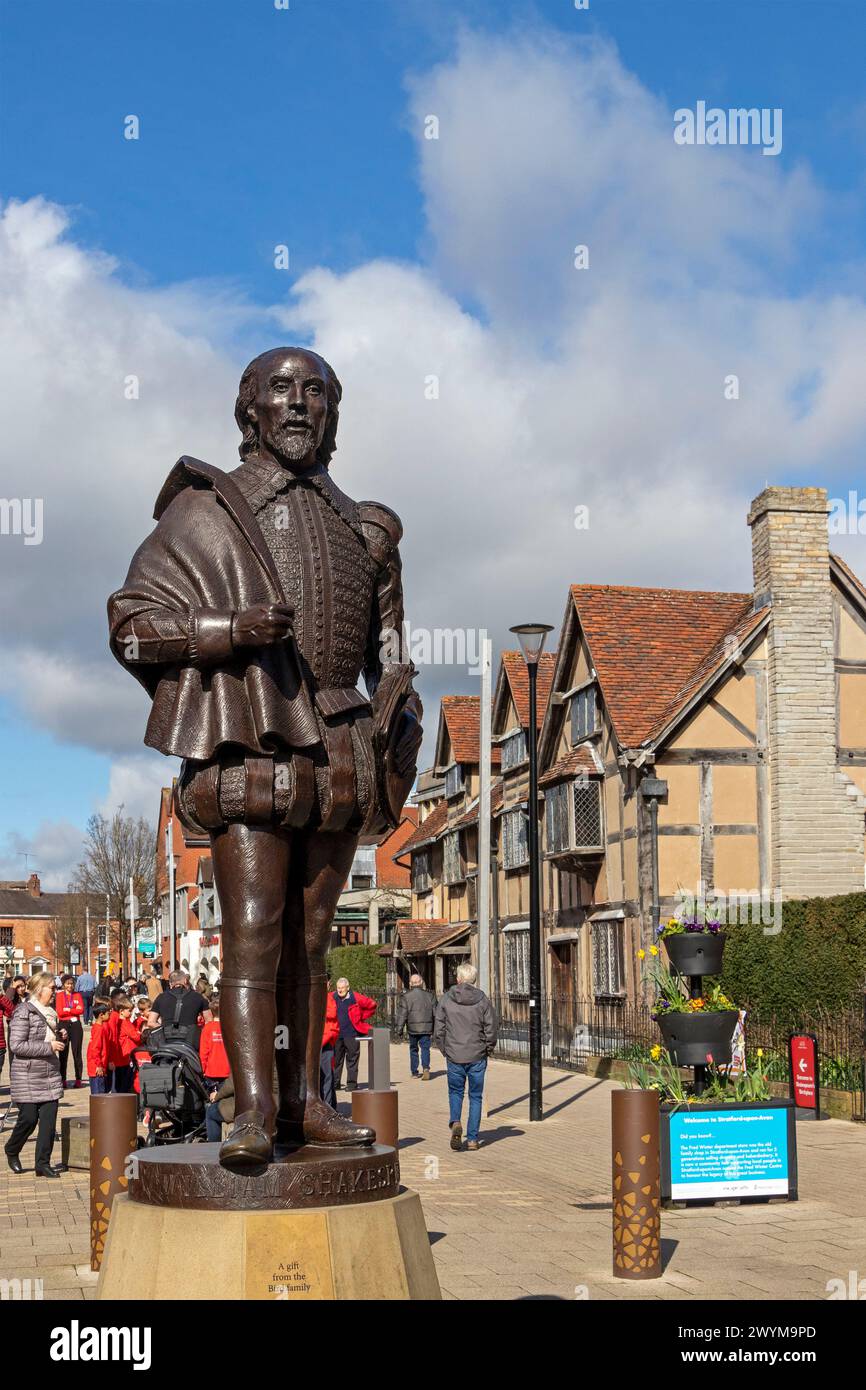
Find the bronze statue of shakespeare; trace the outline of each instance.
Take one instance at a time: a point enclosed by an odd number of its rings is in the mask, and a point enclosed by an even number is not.
[[[145,743],[184,760],[176,792],[179,815],[209,833],[222,917],[221,1015],[236,1097],[236,1122],[220,1150],[220,1163],[238,1172],[255,1171],[273,1159],[274,1144],[344,1146],[373,1142],[374,1133],[339,1116],[319,1098],[319,1067],[326,999],[325,957],[334,914],[360,838],[375,840],[396,824],[414,777],[421,736],[421,704],[412,687],[413,666],[404,658],[399,518],[383,504],[351,501],[333,482],[328,468],[335,450],[341,386],[330,366],[312,351],[279,347],[256,358],[242,375],[234,416],[242,432],[241,465],[230,473],[186,456],[171,471],[155,505],[156,527],[137,550],[123,586],[108,602],[111,650],[145,687],[153,700]],[[289,1045],[274,1048],[277,1027]],[[275,1060],[279,1103],[272,1092]],[[356,688],[363,673],[367,694]]]

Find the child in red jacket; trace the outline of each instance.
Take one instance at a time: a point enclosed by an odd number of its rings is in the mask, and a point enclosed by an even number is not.
[[[124,991],[118,989],[111,992],[111,1011],[106,1025],[107,1035],[107,1058],[110,1083],[105,1089],[118,1093],[128,1093],[132,1088],[132,1074],[128,1059],[124,1054],[120,1039],[121,1031],[121,1022],[120,1005],[130,1003]]]
[[[98,1095],[105,1094],[107,1089],[108,1063],[107,1045],[108,1041],[108,1021],[110,1010],[106,1004],[94,1005],[92,1027],[86,1057],[91,1094]]]
[[[215,1092],[221,1083],[231,1073],[224,1044],[219,1016],[219,1003],[214,999],[209,1006],[214,1016],[213,1020],[202,1025],[200,1036],[200,1056],[205,1082],[209,1093]]]
[[[131,1068],[132,1062],[132,1054],[142,1041],[142,1031],[141,1024],[133,1019],[133,1003],[128,999],[120,1002],[118,1013],[120,1020],[118,1041],[123,1063],[127,1068]]]

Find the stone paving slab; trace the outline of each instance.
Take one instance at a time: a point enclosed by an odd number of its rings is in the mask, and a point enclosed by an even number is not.
[[[410,1080],[407,1047],[391,1049],[391,1074],[399,1095],[402,1181],[420,1193],[445,1300],[565,1299],[570,1300],[827,1299],[827,1280],[866,1274],[866,1127],[838,1120],[797,1126],[801,1200],[797,1202],[671,1210],[662,1214],[662,1238],[667,1266],[661,1279],[635,1284],[611,1275],[609,1099],[617,1083],[546,1069],[543,1076],[546,1119],[533,1125],[528,1122],[527,1068],[496,1059],[489,1067],[482,1149],[473,1153],[451,1151],[444,1066],[436,1058],[430,1082]],[[79,1300],[94,1297],[96,1277],[89,1269],[88,1176],[82,1171],[68,1172],[58,1182],[33,1177],[33,1141],[21,1156],[27,1172],[19,1176],[0,1166],[0,1278],[42,1278],[44,1298]],[[88,1092],[66,1091],[61,1106],[62,1117],[87,1113]],[[341,1109],[348,1113],[347,1097],[341,1092]],[[0,1088],[0,1109],[9,1092]]]

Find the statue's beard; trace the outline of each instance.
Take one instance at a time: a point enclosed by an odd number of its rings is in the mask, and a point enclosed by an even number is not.
[[[276,429],[273,435],[267,442],[272,452],[292,462],[299,462],[309,454],[315,443],[315,430],[310,426],[302,430],[283,428]]]

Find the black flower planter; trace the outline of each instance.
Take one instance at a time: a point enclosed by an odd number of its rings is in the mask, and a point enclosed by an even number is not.
[[[694,933],[682,932],[663,938],[665,948],[673,968],[683,976],[699,976],[718,975],[722,968],[722,959],[726,936],[724,932],[714,933]]]
[[[657,1020],[666,1047],[674,1064],[678,1066],[698,1066],[706,1064],[707,1054],[711,1054],[715,1065],[728,1065],[731,1061],[732,1051],[731,1042],[739,1014],[737,1010],[710,1012],[700,1010],[691,1013],[671,1012],[660,1016]]]

